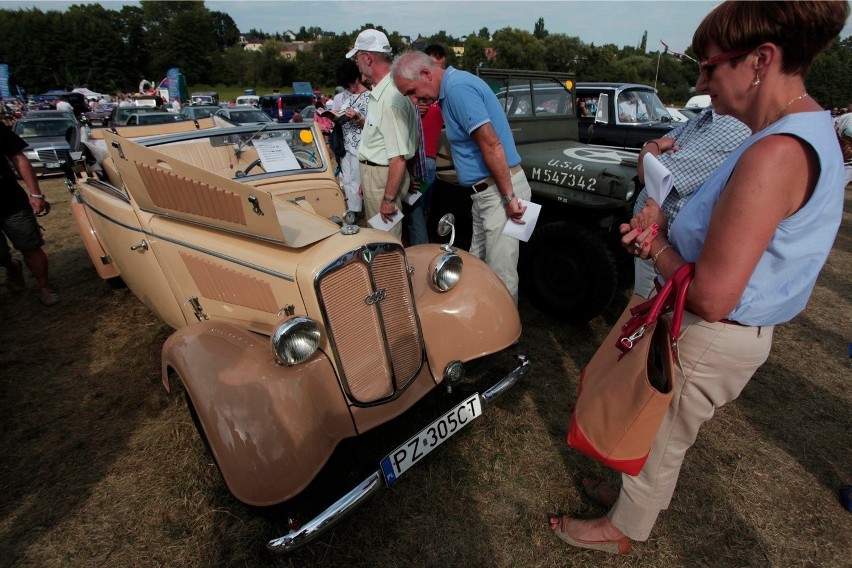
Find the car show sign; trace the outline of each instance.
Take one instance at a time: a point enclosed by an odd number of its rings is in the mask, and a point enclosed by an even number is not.
[[[4,98],[11,98],[11,94],[9,88],[9,69],[8,64],[2,63],[4,64],[0,64],[0,97]]]

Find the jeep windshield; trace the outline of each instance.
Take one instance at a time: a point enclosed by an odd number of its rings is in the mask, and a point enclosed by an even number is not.
[[[632,89],[622,91],[618,94],[617,107],[620,121],[625,123],[652,124],[663,122],[671,122],[671,116],[654,91]]]

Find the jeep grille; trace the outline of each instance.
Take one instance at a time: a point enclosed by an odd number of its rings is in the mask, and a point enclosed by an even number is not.
[[[316,289],[325,318],[328,337],[333,348],[344,389],[354,402],[365,405],[374,404],[398,396],[419,372],[424,358],[422,339],[414,305],[405,256],[401,247],[393,244],[378,244],[361,248],[341,257],[321,271],[317,278]]]

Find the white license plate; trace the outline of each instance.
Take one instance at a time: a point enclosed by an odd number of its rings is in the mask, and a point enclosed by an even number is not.
[[[46,169],[57,169],[62,168],[63,164],[59,162],[46,162],[44,165]]]
[[[381,467],[387,486],[392,485],[400,475],[420,461],[433,450],[472,421],[480,416],[482,412],[480,395],[478,393],[471,396],[447,412],[385,457],[381,462]]]

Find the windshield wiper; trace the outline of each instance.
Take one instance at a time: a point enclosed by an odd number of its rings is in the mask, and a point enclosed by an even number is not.
[[[263,123],[249,138],[245,140],[241,140],[239,144],[235,150],[235,155],[238,159],[242,152],[255,137],[262,132],[267,128],[268,123]]]

